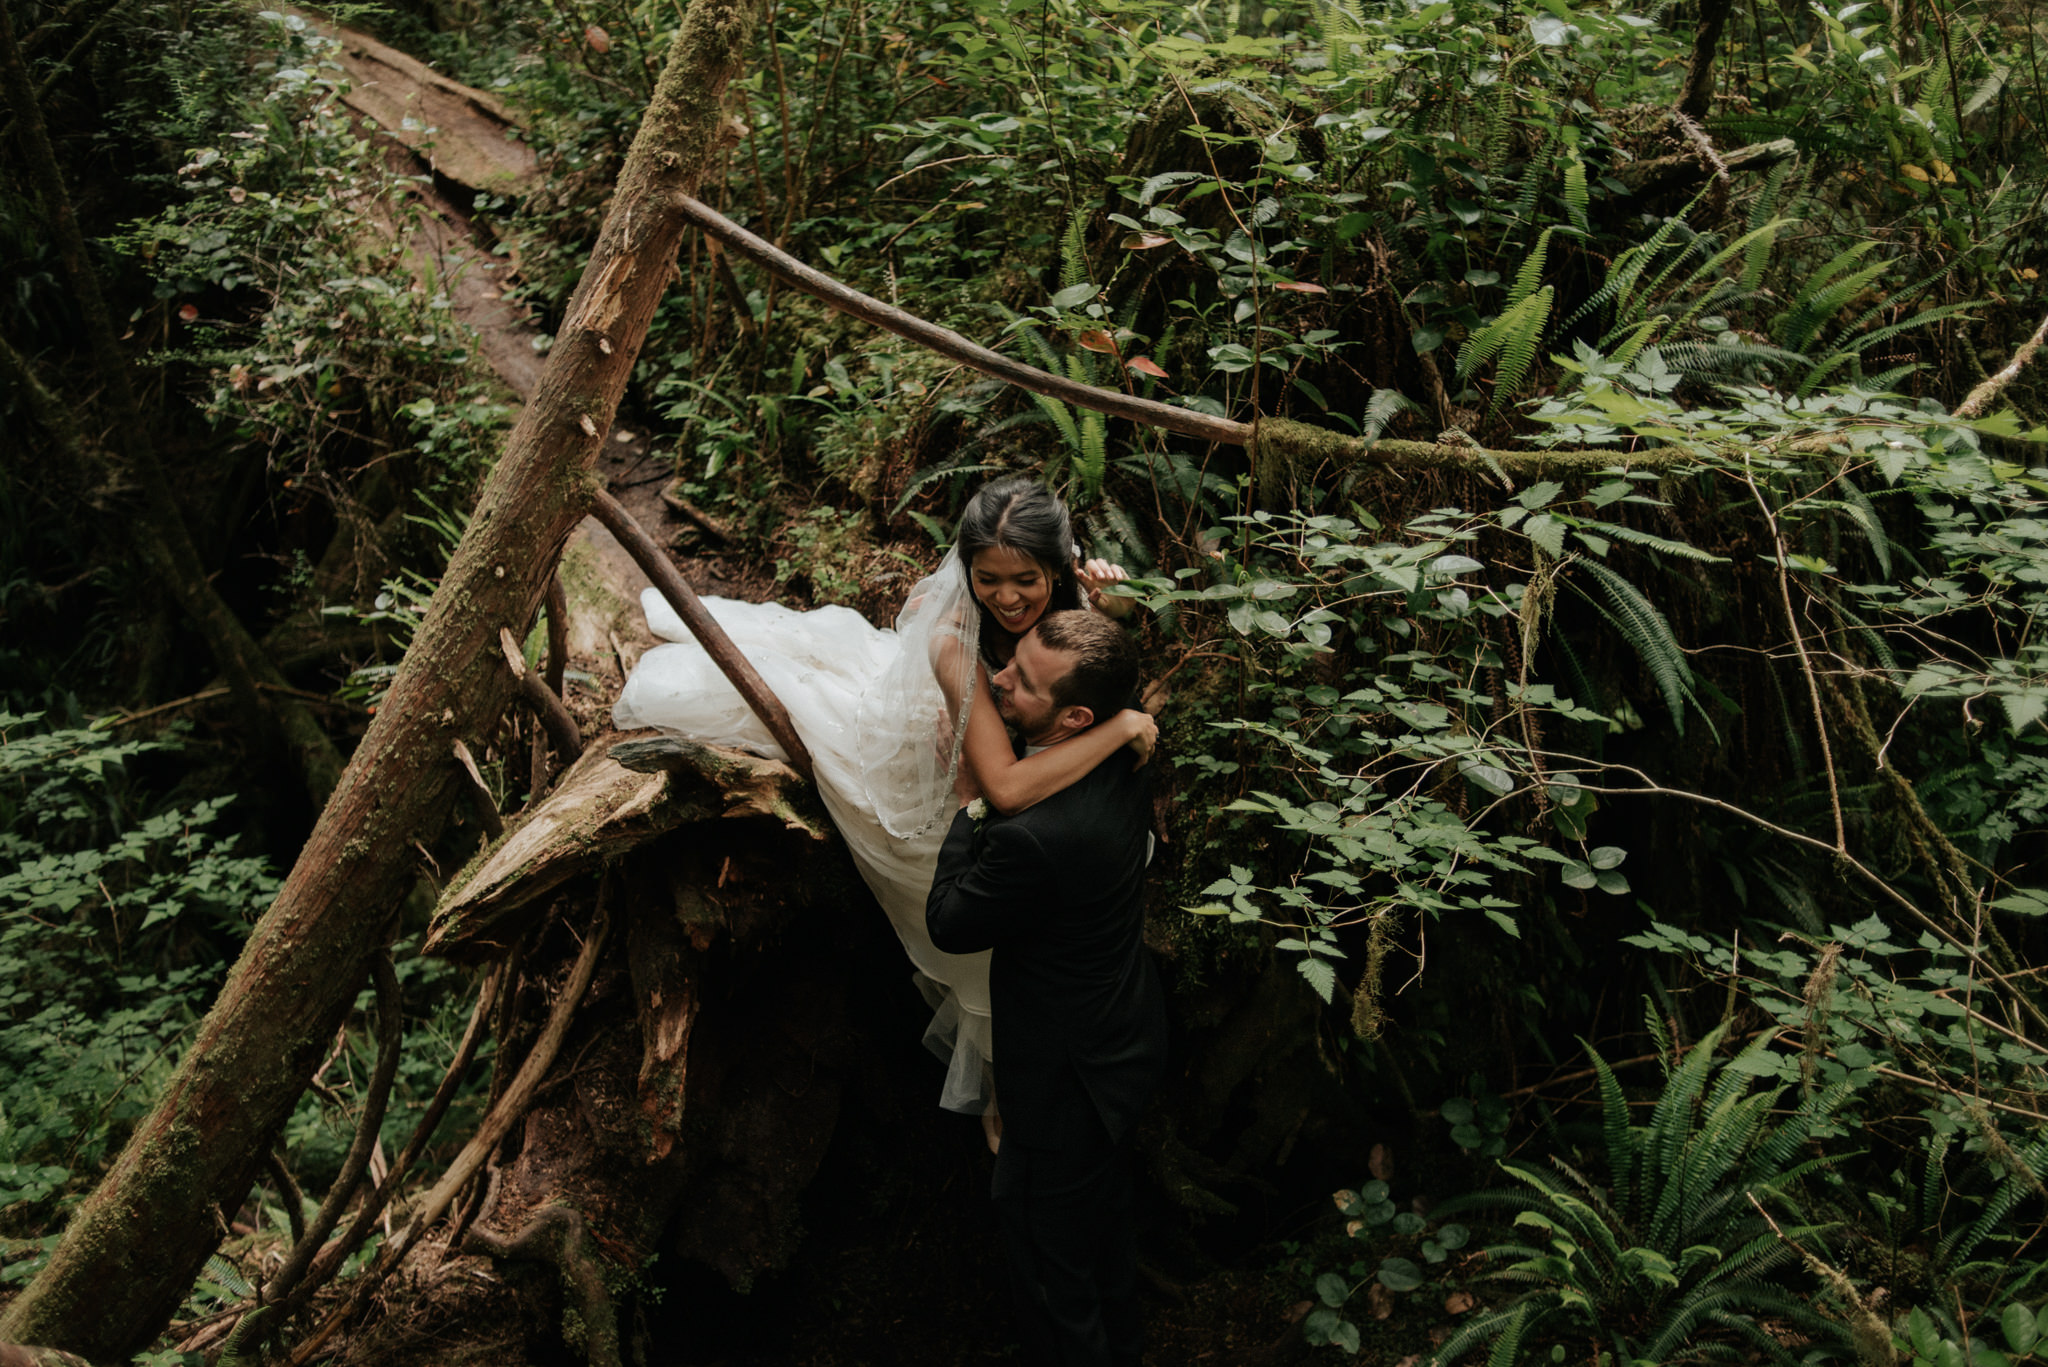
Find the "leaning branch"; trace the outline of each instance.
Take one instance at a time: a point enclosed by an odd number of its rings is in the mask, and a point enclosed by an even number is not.
[[[776,278],[839,311],[917,343],[957,363],[1050,398],[1184,436],[1250,449],[1262,499],[1271,500],[1285,482],[1326,465],[1378,464],[1428,468],[1491,469],[1506,475],[1591,473],[1616,468],[1678,468],[1698,463],[1695,456],[1674,447],[1626,453],[1611,449],[1508,451],[1461,444],[1359,439],[1285,418],[1263,417],[1253,424],[1226,419],[1078,382],[1001,355],[954,332],[864,294],[804,264],[685,193],[673,200],[680,213],[731,253],[745,258]]]
[[[2026,343],[2021,346],[2007,365],[1974,388],[1954,412],[1955,417],[1968,420],[1980,417],[1993,400],[2013,381],[2048,339],[2048,316],[2043,321]]]
[[[815,780],[815,766],[785,707],[711,614],[673,564],[617,500],[601,489],[594,494],[591,513],[620,542],[785,751],[791,765],[808,780]]]

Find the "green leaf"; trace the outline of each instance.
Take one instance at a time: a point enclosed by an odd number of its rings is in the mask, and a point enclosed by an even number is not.
[[[1325,1305],[1335,1308],[1343,1306],[1350,1296],[1350,1285],[1341,1277],[1334,1273],[1325,1273],[1316,1278],[1316,1291]]]
[[[1299,971],[1327,1005],[1332,1002],[1336,978],[1335,970],[1328,962],[1320,958],[1309,956],[1299,961]]]
[[[2048,898],[2039,892],[2021,891],[1995,900],[1990,904],[1995,908],[2024,915],[2037,916],[2048,914]]]
[[[2024,1356],[2031,1353],[2040,1338],[2039,1324],[2035,1313],[2023,1304],[2013,1303],[2006,1306],[2000,1316],[2002,1333],[2013,1354]]]
[[[1053,295],[1050,302],[1055,308],[1066,309],[1075,308],[1093,298],[1100,290],[1093,282],[1082,282],[1063,289]]]
[[[1425,1280],[1421,1269],[1409,1259],[1395,1257],[1386,1257],[1377,1272],[1378,1281],[1390,1291],[1399,1292],[1411,1291],[1421,1286]]]

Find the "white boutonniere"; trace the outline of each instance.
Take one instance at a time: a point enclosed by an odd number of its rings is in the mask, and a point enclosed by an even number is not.
[[[988,815],[989,809],[985,799],[977,797],[968,803],[965,810],[977,827],[983,823]]]

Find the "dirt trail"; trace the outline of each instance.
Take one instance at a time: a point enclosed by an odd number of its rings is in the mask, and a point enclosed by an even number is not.
[[[454,316],[475,331],[481,356],[513,399],[521,402],[535,390],[545,363],[546,334],[523,307],[504,298],[519,273],[517,250],[499,256],[472,224],[470,209],[476,192],[517,199],[537,187],[542,173],[516,110],[490,93],[469,87],[364,34],[294,10],[311,27],[340,44],[338,59],[350,81],[343,102],[391,141],[387,152],[430,174],[415,187],[425,214],[402,215],[389,205],[379,217],[385,231],[401,241],[416,272],[447,292]],[[650,583],[608,531],[587,517],[572,537],[564,568],[572,602],[572,651],[609,700],[639,651],[651,642],[636,606],[639,593]],[[619,427],[610,433],[599,465],[616,496],[657,540],[667,540],[670,513],[659,497],[658,461],[650,459],[646,435]]]

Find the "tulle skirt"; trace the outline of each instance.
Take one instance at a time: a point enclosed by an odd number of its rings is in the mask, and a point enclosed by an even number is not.
[[[978,1115],[990,1097],[992,1056],[987,953],[951,956],[933,947],[925,928],[925,906],[947,825],[942,820],[909,837],[891,835],[877,817],[871,791],[875,774],[862,774],[854,738],[862,697],[898,658],[898,635],[841,606],[798,612],[774,603],[755,604],[707,596],[703,603],[785,706],[815,762],[819,792],[864,879],[893,926],[914,967],[913,979],[935,1011],[924,1041],[948,1066],[940,1105]],[[781,759],[788,757],[657,591],[648,588],[641,597],[650,628],[670,643],[649,650],[634,668],[612,711],[620,729],[656,728]]]

